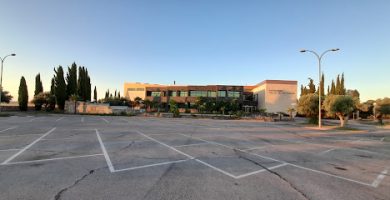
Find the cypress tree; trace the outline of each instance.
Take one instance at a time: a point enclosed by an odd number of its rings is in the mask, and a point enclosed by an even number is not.
[[[118,91],[118,99],[120,99],[121,98],[120,93],[120,91]]]
[[[336,88],[334,80],[332,80],[331,88],[330,93],[330,94],[335,95],[336,93]]]
[[[310,81],[308,87],[309,85],[309,91],[308,92],[312,94],[316,93],[316,87],[314,83],[313,79],[309,78]]]
[[[56,102],[58,106],[59,109],[62,110],[64,109],[65,101],[67,97],[66,90],[66,85],[64,77],[64,74],[62,66],[59,66],[58,68],[54,70],[55,72],[55,90]]]
[[[43,92],[43,87],[42,82],[40,78],[40,74],[39,73],[36,75],[35,82],[35,87],[34,96],[42,92]]]
[[[97,90],[95,85],[94,90],[94,101],[97,102]]]
[[[50,94],[53,95],[55,95],[55,75],[51,80]]]
[[[340,95],[345,95],[346,94],[346,90],[344,84],[344,73],[342,73],[342,75],[340,83]]]
[[[78,85],[77,89],[78,95],[83,101],[85,98],[84,92],[85,90],[85,86],[84,82],[85,84],[84,77],[84,67],[79,67],[79,72],[78,81],[77,85]]]
[[[87,68],[85,72],[86,81],[85,83],[85,87],[86,95],[85,93],[86,99],[84,100],[88,101],[91,101],[91,84],[90,79]]]
[[[329,84],[327,90],[327,95],[331,94],[330,93],[330,89]]]
[[[68,66],[68,71],[66,77],[67,86],[66,90],[67,98],[68,100],[71,95],[77,95],[77,66],[75,62],[71,65],[70,69]]]
[[[40,93],[43,92],[43,88],[41,79],[40,78],[40,74],[38,73],[35,78],[35,86],[34,97]],[[35,104],[35,110],[41,110],[42,106],[43,105],[37,102]]]
[[[320,87],[319,87],[321,90],[321,96],[325,96],[325,92],[324,81],[325,81],[324,78],[325,80],[324,75],[323,73],[321,77]]]
[[[338,75],[337,77],[335,89],[335,93],[336,95],[340,95],[341,93],[341,87],[340,76]]]
[[[28,90],[25,78],[22,75],[20,82],[18,94],[18,98],[19,108],[21,111],[27,111],[28,105]]]

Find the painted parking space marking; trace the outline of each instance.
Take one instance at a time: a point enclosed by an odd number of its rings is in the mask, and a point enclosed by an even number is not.
[[[114,170],[114,174],[116,172],[128,171],[140,169],[152,167],[158,166],[171,164],[185,162],[190,160],[192,159],[185,159],[183,160],[171,161],[159,163],[147,165],[139,166],[128,168],[116,170]]]
[[[43,138],[50,134],[51,133],[57,128],[55,127],[53,128],[44,134],[40,137],[38,138],[28,145],[15,154],[10,157],[2,163],[3,164],[1,165],[6,164],[11,161],[18,156],[28,149]]]
[[[380,186],[379,185],[383,180],[387,174],[388,172],[388,168],[386,169],[380,173],[377,177],[373,182],[371,185],[371,186],[376,188],[376,187]]]
[[[323,155],[329,152],[336,150],[336,148],[333,148],[326,150],[319,153],[317,154]]]
[[[65,118],[66,117],[60,117],[60,118],[55,121],[57,122]]]
[[[13,151],[17,151],[22,149],[3,149],[1,150],[0,151],[1,152]]]
[[[96,129],[95,129],[97,137],[101,147],[103,153],[107,164],[109,168],[110,172],[114,172],[115,170],[112,163],[110,158],[108,154],[104,144],[101,138],[98,130]]]
[[[102,120],[107,123],[109,123],[109,121],[104,118],[99,118]]]
[[[173,147],[177,148],[184,147],[195,146],[207,144],[209,143],[203,142],[199,143],[196,143],[183,145],[173,146]]]
[[[45,162],[50,161],[61,160],[74,159],[79,158],[94,157],[101,156],[104,154],[92,154],[88,155],[74,156],[63,157],[57,158],[43,159],[35,160],[25,161],[11,162],[4,164],[1,165],[8,165],[25,164],[29,164],[39,162]]]
[[[17,128],[17,126],[14,126],[10,127],[6,129],[0,131],[0,133],[7,132],[5,131],[11,130]]]

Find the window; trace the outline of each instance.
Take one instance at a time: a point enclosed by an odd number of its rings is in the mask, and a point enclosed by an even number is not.
[[[136,91],[144,91],[146,89],[142,88],[136,88]]]
[[[193,97],[207,97],[207,91],[190,91],[190,96]]]
[[[226,91],[218,91],[218,97],[226,97]]]
[[[211,97],[216,97],[216,92],[214,91],[208,91],[208,95],[206,96]]]
[[[228,91],[228,97],[232,97],[236,98],[240,97],[240,92],[234,91]]]
[[[155,96],[159,97],[161,94],[161,92],[151,92],[151,96]]]
[[[136,88],[128,88],[127,91],[136,91]]]
[[[188,95],[188,91],[180,91],[180,97],[187,97]]]
[[[177,92],[175,91],[173,91],[171,95],[171,96],[176,97],[177,96]]]

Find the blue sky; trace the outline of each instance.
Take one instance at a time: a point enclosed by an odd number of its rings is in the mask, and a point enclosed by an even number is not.
[[[70,0],[64,1],[54,0],[2,0],[0,10],[0,57],[12,53],[17,53],[16,57],[7,58],[4,68],[3,86],[16,97],[21,75],[25,76],[28,84],[30,97],[32,97],[34,87],[35,75],[41,72],[45,90],[49,90],[54,67],[61,65],[65,67],[75,62],[88,68],[92,81],[92,87],[97,86],[100,99],[107,89],[123,91],[123,82],[142,82],[170,84],[175,80],[177,84],[221,84],[252,85],[267,79],[279,79],[296,80],[301,84],[308,84],[308,77],[318,78],[317,60],[314,55],[298,53],[300,49],[305,48],[321,52],[331,48],[340,48],[340,52],[331,52],[325,56],[322,63],[327,85],[339,74],[344,73],[347,89],[358,89],[362,100],[390,97],[390,84],[388,83],[390,71],[390,0],[333,0],[323,1],[301,0],[250,1],[226,0],[162,0],[124,1]]]

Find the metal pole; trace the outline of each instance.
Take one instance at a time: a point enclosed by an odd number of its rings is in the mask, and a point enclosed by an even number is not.
[[[3,90],[2,87],[2,83],[3,69],[3,64],[4,60],[0,58],[1,60],[1,69],[0,84],[0,113],[2,110],[2,105],[1,107],[2,98],[2,94]]]
[[[319,86],[318,92],[319,90],[319,118],[318,125],[319,123],[319,128],[322,128],[321,115],[321,60],[322,56],[318,58],[319,64],[319,84],[318,88]]]

